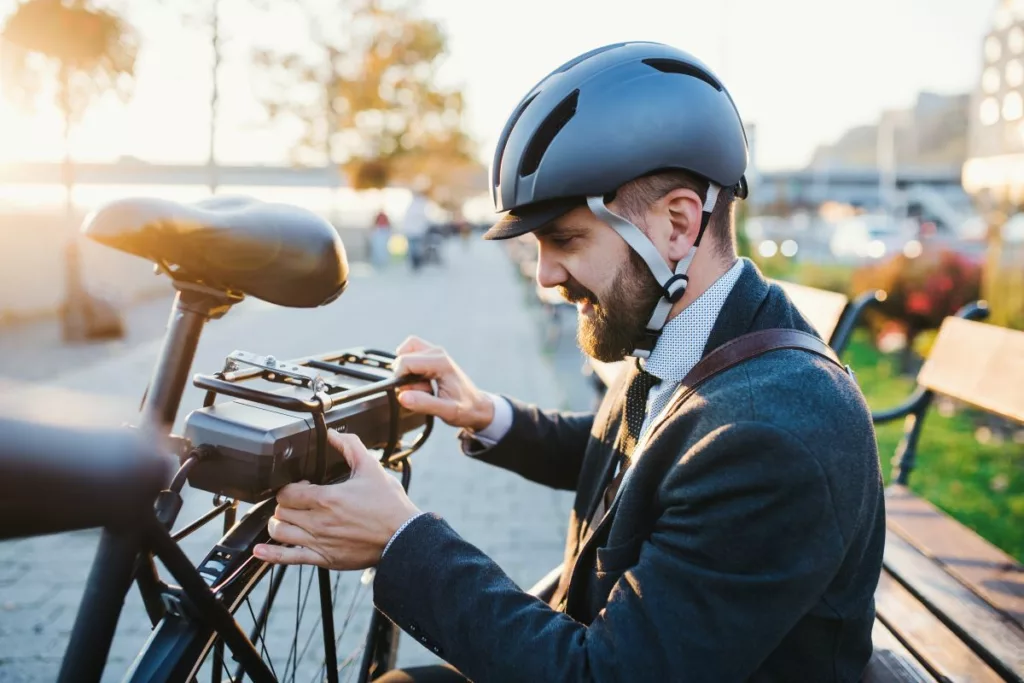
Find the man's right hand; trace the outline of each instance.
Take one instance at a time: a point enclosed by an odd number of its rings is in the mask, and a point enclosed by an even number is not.
[[[396,376],[417,375],[436,381],[437,395],[433,395],[429,382],[418,382],[402,386],[397,390],[399,403],[412,412],[436,416],[450,426],[479,431],[490,425],[494,418],[494,406],[490,397],[478,389],[470,379],[442,348],[415,337],[409,337],[396,350],[397,357],[393,365]]]

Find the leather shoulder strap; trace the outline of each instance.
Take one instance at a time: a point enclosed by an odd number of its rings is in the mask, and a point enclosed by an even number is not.
[[[799,330],[791,329],[767,329],[746,334],[732,340],[717,348],[701,360],[687,375],[681,382],[682,391],[677,397],[676,404],[687,400],[698,387],[713,377],[745,361],[775,350],[786,349],[800,349],[820,356],[832,362],[846,373],[847,369],[830,346],[813,335]]]

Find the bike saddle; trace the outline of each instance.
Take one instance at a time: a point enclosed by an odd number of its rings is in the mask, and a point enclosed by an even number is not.
[[[245,197],[217,197],[189,204],[155,198],[128,198],[106,203],[87,217],[82,230],[87,237],[99,243],[151,260],[165,268],[176,279],[198,282],[217,289],[238,291],[274,304],[291,307],[315,307],[331,302],[340,295],[347,285],[348,267],[344,246],[336,230],[330,223],[308,210],[287,204],[268,203]]]

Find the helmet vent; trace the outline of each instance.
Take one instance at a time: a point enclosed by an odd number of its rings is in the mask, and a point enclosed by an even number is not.
[[[642,60],[644,64],[664,73],[675,73],[690,76],[703,81],[720,91],[724,90],[722,86],[715,78],[705,71],[691,64],[672,59],[658,58],[650,58]]]
[[[538,95],[540,93],[534,93],[522,102],[509,121],[506,125],[501,138],[497,146],[497,154],[494,165],[493,172],[493,186],[499,185],[501,165],[508,139],[516,124],[527,108]]]
[[[527,176],[535,172],[538,168],[545,153],[559,132],[575,115],[580,91],[576,89],[560,102],[547,116],[534,133],[522,157],[520,167],[520,176]]]

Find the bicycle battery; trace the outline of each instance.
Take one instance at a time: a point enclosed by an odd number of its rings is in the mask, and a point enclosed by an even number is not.
[[[388,393],[395,386],[387,359],[350,351],[297,361],[275,362],[272,358],[236,352],[229,357],[227,367],[237,368],[240,360],[257,365],[254,369],[196,377],[193,383],[221,394],[231,394],[236,398],[195,410],[186,418],[184,436],[203,455],[192,468],[187,479],[192,487],[252,503],[271,497],[283,485],[301,480],[317,481],[317,434],[314,413],[321,412],[327,428],[357,434],[368,449],[397,448],[396,437],[427,427],[427,418],[402,408]],[[327,481],[347,478],[349,468],[343,457],[328,445],[325,450]],[[269,392],[235,385],[244,380],[260,379],[285,383],[289,385]],[[365,367],[367,357],[375,362],[369,369]],[[272,369],[264,367],[268,358]]]

